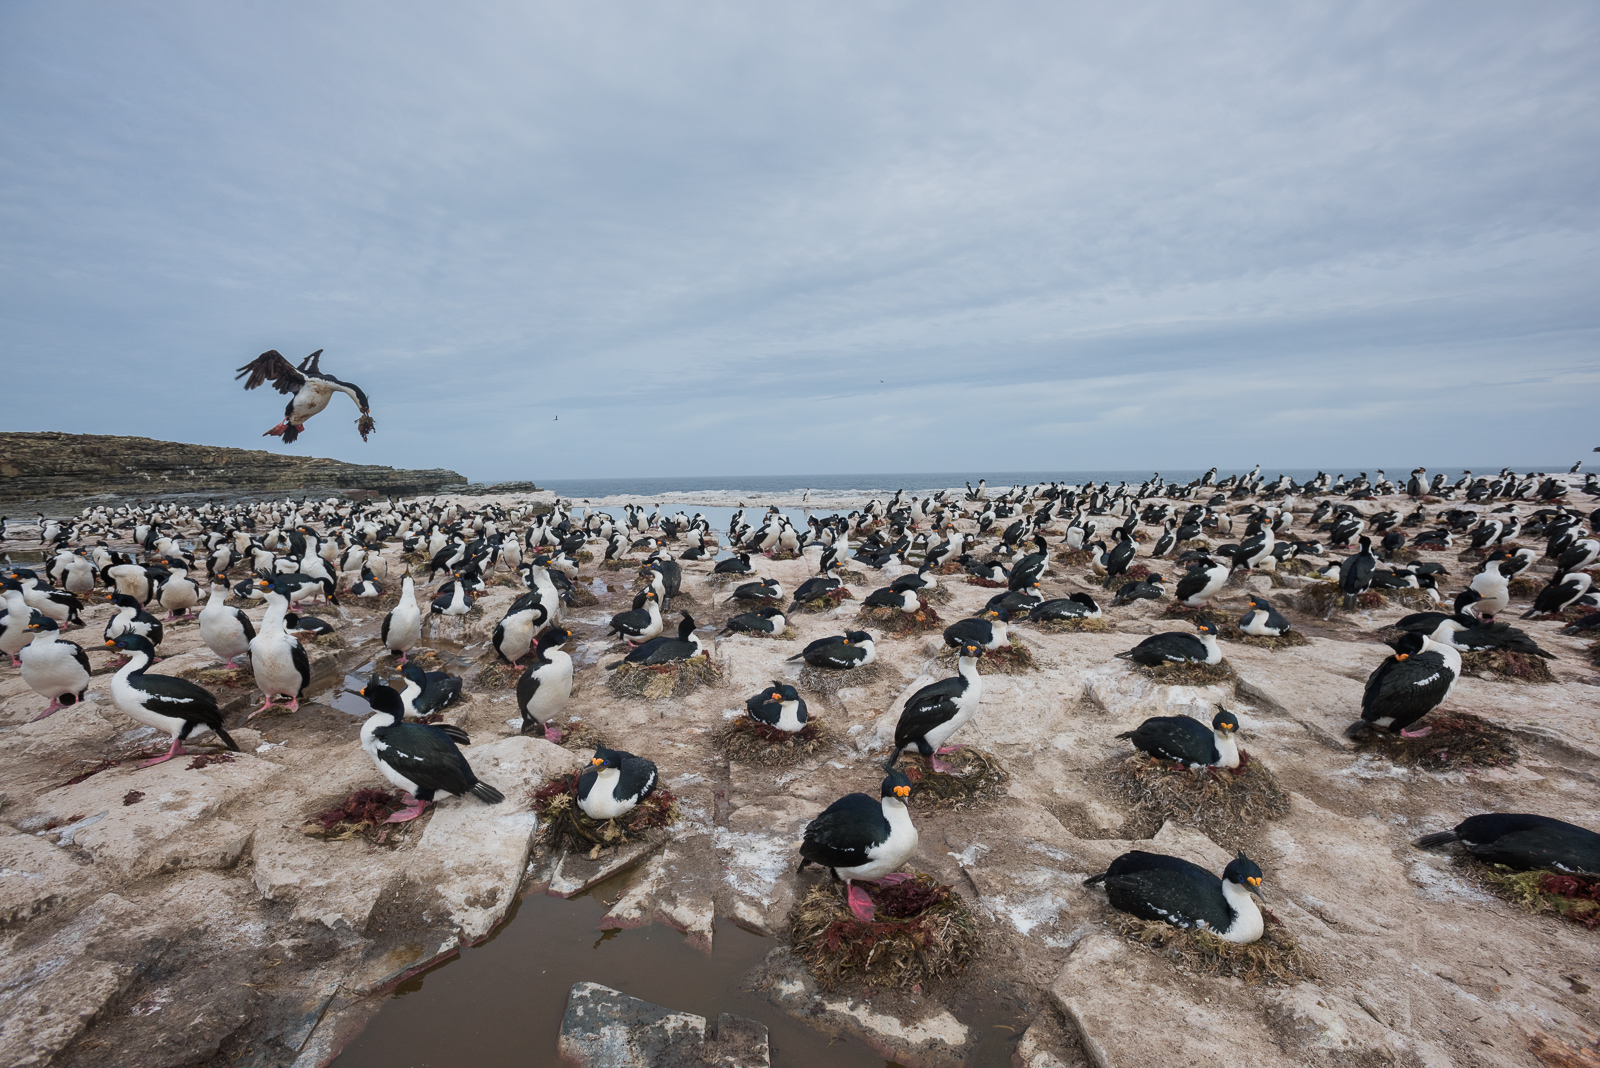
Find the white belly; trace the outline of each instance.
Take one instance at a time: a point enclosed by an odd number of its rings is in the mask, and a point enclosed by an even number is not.
[[[408,650],[421,639],[421,615],[418,609],[408,604],[402,604],[394,609],[390,619],[386,643],[390,650],[402,652]]]
[[[264,696],[281,695],[298,696],[303,682],[293,659],[293,650],[299,643],[285,634],[259,634],[249,645],[252,670],[257,683]]]
[[[542,723],[565,706],[570,698],[573,676],[573,666],[570,656],[563,652],[552,651],[547,654],[553,662],[539,671],[540,685],[528,703],[527,712]]]
[[[22,678],[35,692],[52,699],[66,693],[77,693],[89,684],[89,676],[73,655],[70,648],[58,642],[42,643],[34,642],[23,648],[20,653]]]

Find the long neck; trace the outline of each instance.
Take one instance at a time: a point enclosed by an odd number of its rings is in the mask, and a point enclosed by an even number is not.
[[[969,692],[975,694],[981,693],[983,686],[982,677],[977,668],[977,658],[963,655],[958,660],[958,671],[967,681],[969,685]]]
[[[267,596],[268,607],[263,618],[262,630],[273,629],[281,630],[285,629],[285,619],[289,606],[287,598],[273,592]]]
[[[1236,740],[1231,731],[1214,730],[1214,742],[1219,754],[1218,766],[1231,769],[1238,767],[1240,760]]]
[[[135,675],[141,675],[150,665],[150,656],[141,650],[132,650],[128,651],[129,660],[118,672],[116,676],[124,680]]]
[[[1199,636],[1208,654],[1206,662],[1210,664],[1215,664],[1221,661],[1221,652],[1215,635],[1211,633],[1204,633]]]
[[[1260,937],[1264,930],[1264,919],[1253,897],[1245,888],[1230,880],[1224,879],[1222,883],[1223,896],[1234,913],[1234,920],[1227,932],[1217,932],[1224,939],[1239,943],[1253,942]]]

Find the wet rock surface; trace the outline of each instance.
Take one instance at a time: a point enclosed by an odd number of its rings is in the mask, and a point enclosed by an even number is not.
[[[1309,644],[1280,651],[1223,643],[1236,677],[1211,686],[1163,685],[1113,658],[1148,634],[1189,628],[1149,601],[1106,611],[1107,632],[1055,633],[1018,627],[1040,664],[1031,673],[987,676],[981,711],[956,739],[997,755],[1011,776],[1004,796],[964,811],[913,811],[922,841],[912,865],[957,888],[981,918],[985,950],[963,979],[918,992],[819,991],[782,950],[750,978],[777,1012],[867,1044],[904,1064],[948,1065],[983,1056],[988,1006],[1004,1001],[1008,1056],[1032,1068],[1087,1064],[1532,1065],[1534,1035],[1577,1041],[1596,1029],[1594,934],[1495,898],[1448,853],[1419,853],[1409,842],[1477,811],[1537,811],[1600,827],[1600,692],[1582,642],[1537,619],[1522,625],[1559,658],[1551,686],[1463,678],[1449,704],[1514,731],[1524,756],[1509,768],[1431,772],[1398,766],[1346,740],[1366,677],[1387,652],[1377,632],[1409,610],[1394,606],[1319,619],[1285,607]],[[793,641],[717,635],[731,608],[708,579],[710,564],[684,564],[684,589],[724,681],[664,701],[613,697],[602,666],[620,655],[604,624],[628,600],[630,574],[585,566],[605,582],[598,607],[568,610],[577,672],[570,714],[614,746],[651,757],[680,801],[681,820],[663,835],[599,855],[548,852],[528,803],[539,783],[580,766],[590,753],[519,735],[511,680],[490,684],[487,636],[517,591],[501,580],[464,621],[429,620],[423,643],[468,685],[444,717],[472,735],[467,759],[507,800],[446,799],[384,841],[309,837],[306,820],[362,788],[386,786],[356,742],[364,703],[338,691],[371,671],[380,606],[354,602],[315,610],[340,627],[344,648],[311,648],[316,683],[297,714],[279,708],[243,723],[259,700],[252,687],[216,690],[243,753],[193,769],[193,755],[142,770],[135,763],[165,742],[115,709],[101,674],[85,703],[30,724],[44,702],[0,666],[0,997],[0,1064],[112,1065],[138,1047],[142,1064],[326,1064],[400,982],[494,933],[519,893],[579,894],[620,873],[632,873],[609,905],[606,926],[668,925],[708,948],[721,922],[780,938],[796,897],[827,873],[794,871],[805,823],[846,792],[875,792],[900,708],[916,688],[948,674],[923,636],[880,641],[876,678],[805,697],[830,726],[831,746],[795,767],[768,770],[728,762],[710,735],[760,687],[801,673],[783,660],[812,639],[849,628],[859,604],[792,619]],[[1270,908],[1321,965],[1317,981],[1261,988],[1201,974],[1120,935],[1104,894],[1081,883],[1129,848],[1177,853],[1218,872],[1231,855],[1184,817],[1145,821],[1096,776],[1130,750],[1114,736],[1154,714],[1208,717],[1221,704],[1240,717],[1244,747],[1269,765],[1291,797],[1289,814],[1253,829],[1244,846],[1266,872]],[[193,623],[170,623],[161,672],[214,666]],[[941,617],[960,619],[993,593],[954,578]],[[1055,565],[1044,581],[1049,597],[1092,588],[1080,571]],[[755,558],[757,569],[793,588],[815,564]],[[94,602],[73,638],[94,649],[109,608]],[[1225,589],[1217,614],[1242,613],[1245,585]],[[726,1024],[698,1017],[702,1035],[721,1036]]]
[[[698,1015],[663,1008],[600,985],[586,982],[575,985],[569,995],[561,1027],[559,1050],[565,1060],[582,1068],[766,1068],[770,1064],[767,1029],[757,1021],[722,1013],[714,1023]]]

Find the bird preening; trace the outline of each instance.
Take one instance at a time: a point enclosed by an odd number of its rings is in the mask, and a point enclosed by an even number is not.
[[[364,441],[375,428],[366,394],[360,387],[320,371],[319,364],[323,350],[319,349],[308,356],[296,367],[276,350],[268,350],[249,363],[237,369],[236,380],[245,379],[245,390],[253,390],[269,381],[278,392],[291,397],[284,410],[284,419],[261,435],[281,437],[284,444],[292,444],[305,429],[305,422],[328,407],[335,392],[347,394],[361,410],[356,426]]]

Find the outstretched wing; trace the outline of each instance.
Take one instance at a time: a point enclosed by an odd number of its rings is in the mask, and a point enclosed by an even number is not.
[[[269,380],[273,383],[278,392],[289,395],[296,394],[305,382],[305,377],[276,350],[269,350],[237,370],[236,381],[248,377],[244,387],[248,390],[253,390]]]

